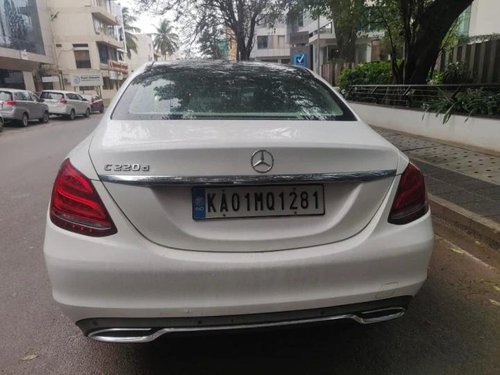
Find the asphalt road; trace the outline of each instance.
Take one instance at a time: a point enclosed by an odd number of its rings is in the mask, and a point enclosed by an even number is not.
[[[97,343],[83,337],[80,332],[59,310],[52,301],[42,253],[46,210],[52,183],[59,165],[68,151],[87,135],[95,126],[100,117],[95,115],[88,120],[79,119],[74,122],[55,120],[46,125],[34,125],[26,129],[8,128],[0,136],[0,374],[125,374],[148,373],[191,374],[403,374],[500,374],[500,273],[487,263],[498,264],[495,255],[484,262],[470,255],[469,245],[461,247],[438,236],[427,282],[412,304],[406,316],[398,320],[378,325],[366,326],[343,324],[240,334],[224,334],[204,336],[164,338],[150,344],[122,345]]]

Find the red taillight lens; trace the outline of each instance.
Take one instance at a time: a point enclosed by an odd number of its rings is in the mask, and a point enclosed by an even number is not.
[[[424,177],[420,170],[414,164],[410,162],[401,177],[396,195],[389,216],[389,221],[390,223],[399,225],[408,223],[417,219],[424,215],[428,210],[428,205],[424,179]]]
[[[66,159],[63,163],[56,178],[53,189],[50,207],[50,217],[52,222],[56,225],[64,229],[81,234],[85,235],[98,237],[111,235],[117,232],[116,228],[90,180],[82,174]]]
[[[59,101],[59,103],[63,104],[67,104],[67,100],[63,98],[62,97]]]
[[[11,106],[16,106],[17,104],[17,102],[13,100],[6,100],[8,101],[4,101],[4,105]]]

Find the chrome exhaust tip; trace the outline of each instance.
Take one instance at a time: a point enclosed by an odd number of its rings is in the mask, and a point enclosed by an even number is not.
[[[161,334],[155,337],[155,331],[151,328],[108,328],[106,329],[102,329],[89,333],[88,337],[100,342],[117,343],[136,343],[149,342],[160,336]]]
[[[360,313],[356,315],[356,317],[351,318],[359,323],[364,324],[370,324],[383,322],[395,319],[401,317],[406,313],[406,309],[402,307],[393,307],[387,308],[373,310]]]
[[[288,326],[332,321],[339,320],[352,320],[361,324],[370,324],[383,322],[395,319],[403,316],[406,310],[404,307],[392,307],[366,311],[359,313],[317,317],[313,318],[270,322],[240,324],[213,326],[185,327],[159,328],[112,328],[100,329],[89,333],[88,337],[100,342],[115,343],[143,343],[150,342],[165,334],[172,333],[206,332],[213,331],[236,330],[242,330],[256,328],[264,328]]]

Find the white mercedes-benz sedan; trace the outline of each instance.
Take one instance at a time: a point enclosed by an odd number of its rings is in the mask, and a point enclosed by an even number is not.
[[[48,215],[44,251],[55,300],[86,336],[105,342],[147,342],[167,333],[272,327],[348,319],[364,324],[386,321],[403,315],[410,301],[424,283],[433,245],[433,232],[422,173],[406,156],[362,122],[330,85],[307,69],[269,63],[184,62],[154,63],[139,69],[126,81],[93,133],[70,153],[61,166],[53,187]]]

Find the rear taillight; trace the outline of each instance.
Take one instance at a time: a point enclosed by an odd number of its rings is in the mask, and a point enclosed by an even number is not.
[[[59,227],[74,232],[85,235],[98,237],[111,235],[117,232],[116,228],[111,218],[103,204],[90,180],[82,174],[66,159],[63,163],[56,178],[53,189],[50,207],[50,217],[52,222]]]
[[[67,100],[63,98],[62,97],[59,101],[60,104],[67,104]]]
[[[401,176],[397,192],[389,216],[389,221],[390,223],[399,225],[408,223],[421,217],[427,213],[428,209],[428,205],[424,179],[424,177],[420,170],[414,164],[410,162]]]
[[[6,100],[8,101],[4,101],[4,105],[11,106],[16,106],[17,104],[17,102],[13,100]]]

